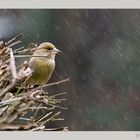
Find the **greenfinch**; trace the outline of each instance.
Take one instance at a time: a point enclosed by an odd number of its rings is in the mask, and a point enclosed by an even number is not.
[[[31,68],[32,72],[32,74],[30,78],[29,79],[29,83],[32,85],[38,85],[42,86],[42,85],[47,83],[51,76],[54,70],[55,66],[55,57],[57,53],[62,52],[56,48],[53,44],[48,42],[43,42],[45,43],[41,43],[34,52],[29,62],[29,67]]]

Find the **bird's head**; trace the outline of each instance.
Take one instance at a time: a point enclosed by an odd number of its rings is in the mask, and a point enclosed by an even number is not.
[[[41,43],[37,49],[36,48],[35,54],[42,55],[44,55],[49,58],[55,58],[55,56],[57,53],[61,53],[61,51],[56,48],[53,44],[48,42],[43,42],[45,43]]]

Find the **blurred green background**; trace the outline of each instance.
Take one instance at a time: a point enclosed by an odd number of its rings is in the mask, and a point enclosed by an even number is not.
[[[140,10],[106,10],[85,9],[81,10],[66,9],[61,10],[49,9],[29,9],[31,10],[23,9],[4,9],[0,11],[0,40],[7,40],[20,33],[24,33],[22,46],[26,47],[32,42],[39,44],[42,42],[49,41],[56,45],[58,49],[62,50],[64,54],[56,57],[56,69],[49,83],[67,78],[70,78],[70,82],[55,87],[51,87],[46,89],[51,94],[65,91],[69,93],[64,97],[68,99],[63,105],[69,109],[65,110],[62,110],[62,115],[66,121],[61,122],[61,126],[68,126],[69,130],[78,131],[82,130],[86,131],[107,130],[140,130]],[[25,60],[17,58],[17,63],[20,63]]]

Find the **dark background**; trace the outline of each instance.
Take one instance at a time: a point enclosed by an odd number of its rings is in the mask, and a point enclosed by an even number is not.
[[[69,108],[66,110],[62,110],[62,116],[66,119],[58,125],[64,126],[68,126],[69,130],[77,131],[82,130],[127,130],[125,131],[134,130],[140,130],[140,10],[103,10],[87,9],[79,10],[56,10],[52,9],[44,10],[39,9],[25,10],[20,9],[10,10],[0,10],[0,39],[7,40],[20,33],[24,33],[22,45],[26,47],[32,42],[39,44],[46,41],[52,42],[59,49],[65,54],[57,56],[56,61],[56,68],[54,73],[49,82],[53,82],[67,78],[70,78],[71,81],[55,87],[48,88],[49,94],[53,94],[65,91],[69,93],[64,97],[68,99],[65,101],[64,106]],[[18,59],[17,63],[23,62],[23,59]]]

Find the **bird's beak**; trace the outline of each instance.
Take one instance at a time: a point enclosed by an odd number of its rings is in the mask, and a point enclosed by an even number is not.
[[[61,53],[63,52],[55,48],[53,51],[53,54]]]

